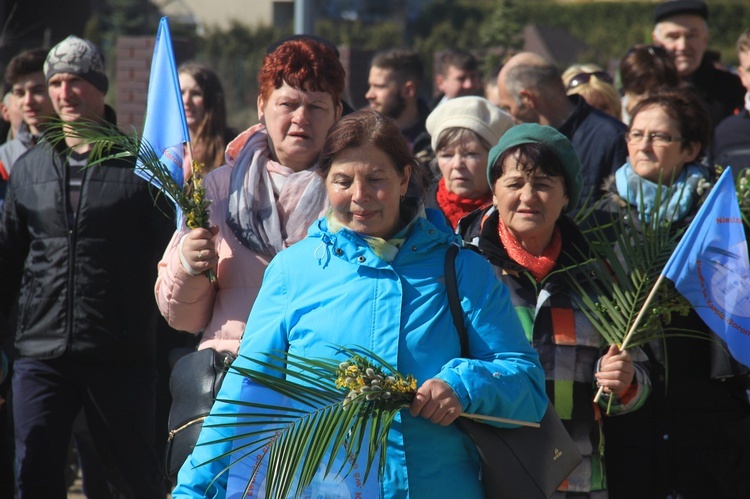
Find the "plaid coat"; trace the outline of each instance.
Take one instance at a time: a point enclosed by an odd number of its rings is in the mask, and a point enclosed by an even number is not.
[[[588,244],[578,227],[565,216],[558,221],[562,237],[562,249],[554,270],[541,282],[537,282],[530,273],[509,257],[500,240],[497,229],[499,214],[493,206],[473,213],[461,220],[459,230],[465,241],[476,246],[492,265],[497,277],[508,286],[513,304],[524,327],[527,337],[539,354],[545,373],[547,394],[576,444],[584,459],[561,486],[560,490],[583,493],[606,490],[606,483],[603,454],[602,409],[606,410],[607,401],[603,399],[600,406],[593,402],[596,391],[595,373],[600,359],[609,346],[570,297],[574,292],[567,283],[565,275],[557,270],[579,263],[583,255],[588,254]],[[635,367],[634,384],[620,397],[613,397],[610,415],[630,412],[640,407],[645,401],[650,389],[645,354],[635,349],[630,351]],[[585,272],[586,268],[582,267],[571,272]]]

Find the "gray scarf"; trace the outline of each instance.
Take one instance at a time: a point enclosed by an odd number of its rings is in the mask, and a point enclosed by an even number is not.
[[[238,156],[233,166],[230,179],[227,217],[226,222],[240,242],[252,251],[273,256],[283,249],[305,237],[309,226],[324,214],[328,205],[323,179],[317,172],[317,165],[299,173],[270,159],[267,131],[261,126],[257,132],[250,136]],[[275,196],[271,172],[287,177],[279,195]]]

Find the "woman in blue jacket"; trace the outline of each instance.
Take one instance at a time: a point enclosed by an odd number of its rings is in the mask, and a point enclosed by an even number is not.
[[[375,111],[362,111],[343,118],[330,130],[322,155],[321,168],[331,205],[330,212],[311,227],[307,238],[277,255],[267,269],[261,290],[250,315],[235,367],[251,367],[251,360],[276,349],[309,358],[334,356],[333,344],[364,347],[373,351],[402,373],[414,375],[421,384],[410,408],[401,410],[390,429],[384,475],[379,480],[381,498],[483,497],[478,454],[469,437],[453,423],[462,412],[539,422],[547,406],[543,373],[537,356],[525,337],[505,286],[498,282],[487,262],[478,253],[461,251],[456,260],[458,283],[468,333],[471,359],[459,358],[461,350],[449,309],[443,274],[446,249],[461,240],[450,232],[439,213],[425,215],[423,207],[404,195],[416,165],[394,122]],[[238,405],[216,402],[195,449],[181,471],[173,497],[226,497],[226,472],[213,481],[230,462],[226,457],[207,463],[231,450],[231,443],[199,445],[235,434],[232,427],[211,427],[212,423],[226,424],[227,416],[238,413]],[[229,372],[217,399],[240,400],[243,377]]]

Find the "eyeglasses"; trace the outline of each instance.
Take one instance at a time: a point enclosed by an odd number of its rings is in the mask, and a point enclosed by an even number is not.
[[[603,71],[596,71],[591,73],[580,73],[574,76],[569,82],[567,88],[569,90],[575,88],[580,85],[588,83],[591,79],[592,76],[600,80],[613,85],[614,80],[609,74]]]
[[[637,130],[633,130],[625,133],[625,138],[628,143],[636,145],[641,143],[644,139],[648,142],[655,146],[665,146],[673,142],[682,142],[685,140],[681,137],[675,137],[663,132],[652,132],[648,134],[645,134],[641,131]]]

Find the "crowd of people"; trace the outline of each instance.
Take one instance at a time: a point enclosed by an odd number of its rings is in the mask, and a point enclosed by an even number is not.
[[[623,226],[634,244],[645,239],[643,224],[656,220],[673,232],[689,225],[724,167],[750,168],[750,28],[738,36],[736,74],[708,60],[709,12],[704,0],[672,0],[655,5],[652,44],[635,44],[623,56],[615,75],[594,64],[577,64],[565,70],[533,51],[514,53],[487,82],[473,53],[451,49],[439,55],[432,100],[425,99],[425,66],[416,50],[397,48],[375,53],[368,72],[367,109],[355,110],[347,103],[345,71],[335,45],[317,36],[296,35],[271,44],[258,74],[257,123],[240,132],[228,125],[222,83],[210,66],[188,61],[177,69],[192,146],[185,148],[185,181],[193,174],[191,159],[205,165],[200,173],[210,203],[209,228],[177,227],[166,215],[174,210],[153,185],[133,174],[134,159],[115,155],[91,167],[92,146],[75,133],[76,125],[93,122],[116,126],[116,113],[105,101],[109,83],[101,50],[92,42],[71,35],[51,48],[23,50],[7,64],[2,112],[9,129],[0,153],[0,497],[65,498],[72,463],[81,469],[85,494],[92,498],[227,497],[234,430],[246,392],[244,375],[230,368],[195,448],[172,484],[161,465],[169,400],[167,359],[181,337],[185,351],[211,349],[239,354],[233,368],[258,367],[275,351],[308,358],[341,356],[332,346],[366,346],[384,360],[419,380],[414,400],[391,424],[379,488],[381,497],[485,497],[478,451],[456,420],[464,413],[537,422],[550,401],[584,459],[554,493],[553,498],[750,498],[750,368],[734,360],[693,308],[681,317],[663,318],[658,338],[624,350],[606,340],[582,305],[594,270],[607,268],[590,237]],[[454,261],[469,350],[462,350],[446,295],[445,260],[450,246],[470,247]]]

